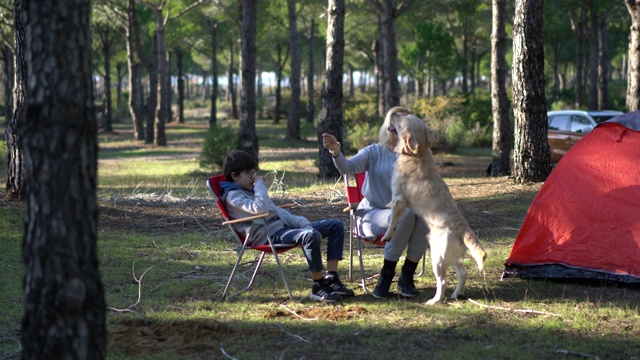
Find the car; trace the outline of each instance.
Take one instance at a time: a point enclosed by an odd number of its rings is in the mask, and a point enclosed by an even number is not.
[[[551,155],[550,162],[553,164],[557,163],[571,148],[578,141],[586,134],[595,128],[598,123],[622,114],[622,112],[610,110],[596,111],[568,110],[561,110],[559,111],[551,111],[547,113],[548,119],[548,139]]]
[[[598,111],[587,111],[587,112],[598,124],[602,122],[606,121],[614,117],[624,114],[623,112],[612,110],[602,110]]]

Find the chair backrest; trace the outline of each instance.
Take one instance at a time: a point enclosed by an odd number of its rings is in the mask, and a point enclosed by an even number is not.
[[[207,181],[207,185],[214,197],[216,204],[222,215],[225,221],[229,221],[230,219],[228,213],[224,204],[221,199],[221,190],[220,183],[226,181],[224,174],[219,174],[221,175],[217,175],[210,177]]]
[[[355,180],[355,184],[349,182],[349,178],[347,174],[344,175],[345,186],[347,194],[347,200],[350,205],[355,204],[357,205],[364,197],[362,193],[362,188],[365,178],[365,172],[361,172],[354,175]]]

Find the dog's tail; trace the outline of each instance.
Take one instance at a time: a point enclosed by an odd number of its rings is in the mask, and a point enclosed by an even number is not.
[[[470,228],[466,230],[463,236],[464,243],[477,263],[479,270],[483,270],[485,260],[487,255],[485,251],[479,242],[477,237]]]

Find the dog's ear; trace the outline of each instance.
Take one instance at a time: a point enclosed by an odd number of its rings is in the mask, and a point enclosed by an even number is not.
[[[434,137],[433,133],[427,125],[425,124],[424,128],[425,134],[425,138],[427,145],[428,148],[432,146],[431,145],[434,141]]]
[[[418,155],[420,151],[420,146],[417,140],[410,132],[407,132],[403,134],[403,153],[415,155]]]

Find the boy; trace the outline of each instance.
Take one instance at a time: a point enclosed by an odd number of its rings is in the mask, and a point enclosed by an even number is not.
[[[317,301],[324,301],[330,303],[341,300],[343,296],[353,296],[354,292],[346,287],[340,280],[337,273],[338,262],[342,259],[344,236],[344,226],[341,221],[334,219],[328,219],[314,222],[310,222],[305,217],[293,215],[286,210],[277,207],[269,198],[263,176],[256,176],[257,162],[249,153],[238,150],[228,153],[223,162],[223,171],[227,182],[221,182],[221,200],[225,202],[230,217],[238,219],[266,212],[270,214],[265,218],[268,233],[274,243],[285,244],[301,244],[312,276],[313,282],[310,298]],[[234,225],[239,232],[247,237],[247,243],[253,245],[267,244],[264,227],[249,223]],[[323,237],[327,237],[327,272],[324,277],[320,242]]]

